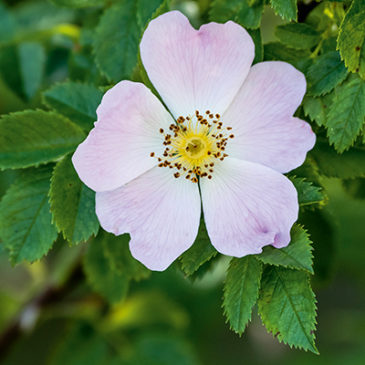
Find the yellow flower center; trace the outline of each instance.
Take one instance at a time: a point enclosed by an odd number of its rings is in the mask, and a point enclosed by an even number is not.
[[[209,111],[206,111],[205,116],[201,115],[197,110],[194,116],[178,117],[176,123],[169,126],[170,133],[165,133],[164,129],[160,129],[160,133],[164,135],[164,146],[166,146],[162,156],[155,156],[154,151],[149,156],[156,157],[159,162],[158,166],[174,169],[174,176],[177,178],[184,176],[196,184],[200,178],[208,177],[210,180],[214,171],[214,165],[217,160],[223,161],[228,155],[224,152],[229,138],[234,138],[234,134],[229,134],[231,127],[224,128],[219,114],[213,114]]]

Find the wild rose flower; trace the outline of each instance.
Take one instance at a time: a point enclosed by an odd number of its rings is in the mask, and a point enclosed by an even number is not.
[[[131,235],[130,248],[132,255],[152,270],[163,270],[192,245],[197,235],[202,207],[206,227],[213,246],[222,254],[239,257],[260,253],[266,244],[279,248],[289,244],[290,230],[298,215],[297,193],[293,185],[283,174],[301,165],[308,151],[314,146],[315,136],[307,123],[293,116],[305,93],[306,83],[303,74],[289,64],[282,62],[262,62],[251,67],[254,56],[254,44],[248,33],[239,25],[231,21],[224,24],[209,23],[196,30],[192,28],[187,18],[176,10],[162,15],[151,21],[143,36],[140,47],[142,61],[149,77],[169,111],[144,84],[123,80],[107,92],[97,110],[98,120],[86,140],[79,145],[73,157],[73,163],[82,181],[96,192],[96,212],[102,228],[117,235],[127,233]]]

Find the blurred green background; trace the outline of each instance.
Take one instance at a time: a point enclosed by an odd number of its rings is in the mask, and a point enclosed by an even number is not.
[[[46,365],[141,364],[145,365],[244,364],[365,364],[365,184],[363,179],[341,181],[337,179],[320,178],[328,196],[328,204],[320,210],[307,210],[301,213],[300,219],[311,235],[314,247],[315,273],[312,282],[318,301],[318,317],[317,344],[321,356],[289,348],[268,334],[256,314],[245,333],[240,337],[229,330],[222,313],[222,287],[228,262],[227,258],[220,258],[212,270],[208,267],[203,274],[193,280],[185,278],[175,266],[162,273],[152,273],[151,278],[132,284],[127,299],[114,305],[108,304],[90,288],[85,279],[82,267],[82,256],[87,244],[70,247],[60,237],[51,253],[40,262],[12,267],[0,244],[0,365]],[[103,80],[90,56],[90,34],[100,13],[101,9],[75,10],[55,7],[46,1],[0,1],[0,40],[5,41],[16,28],[21,28],[21,37],[39,40],[45,48],[42,77],[31,99],[23,98],[0,78],[0,114],[40,106],[40,89],[70,77],[77,80],[91,82]],[[175,1],[174,6],[187,13],[196,25],[204,19],[209,1]],[[274,27],[282,22],[267,6],[262,23],[263,43],[275,40]],[[2,195],[17,175],[17,171],[0,172],[0,194]],[[5,6],[11,8],[12,18],[4,17]],[[86,27],[79,39],[80,25]],[[13,68],[22,66],[14,61]]]

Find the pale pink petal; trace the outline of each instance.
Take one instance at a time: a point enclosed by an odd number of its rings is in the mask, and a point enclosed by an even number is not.
[[[222,118],[225,125],[233,127],[234,139],[229,142],[227,152],[230,156],[266,165],[280,172],[287,172],[301,165],[304,161],[307,153],[315,145],[315,136],[308,123],[292,116],[302,101],[306,88],[306,82],[303,74],[287,63],[276,61],[259,63],[252,67],[242,87],[231,105]]]
[[[130,247],[132,255],[150,269],[160,271],[166,269],[172,262],[192,245],[197,235],[201,211],[201,204],[198,185],[183,178],[174,179],[172,170],[165,168],[155,167],[124,186],[113,191],[96,193],[96,212],[101,225],[104,229],[117,235],[127,233],[131,235]]]
[[[132,180],[157,164],[157,159],[150,156],[151,152],[161,154],[163,147],[163,138],[159,131],[160,127],[167,130],[173,119],[160,102],[143,84],[123,80],[105,94],[97,111],[98,121],[84,142],[79,145],[72,158],[73,163],[80,178],[87,186],[96,191],[105,191],[115,189]]]
[[[174,116],[186,116],[198,110],[203,113],[207,110],[222,114],[231,102],[239,89],[247,74],[254,57],[254,44],[247,31],[237,24],[230,21],[224,24],[212,23],[201,26],[200,30],[195,30],[184,15],[177,11],[173,11],[164,14],[151,21],[148,26],[141,41],[140,48],[142,61],[149,77],[155,87]]]
[[[201,179],[201,190],[205,223],[212,245],[223,254],[238,257],[261,252],[263,246],[271,244],[276,247],[284,247],[290,242],[290,230],[298,215],[298,203],[296,190],[291,182],[283,175],[263,165],[227,157],[216,169],[211,180]]]

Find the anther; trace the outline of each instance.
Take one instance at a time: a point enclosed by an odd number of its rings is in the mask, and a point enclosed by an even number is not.
[[[150,157],[154,157],[155,155],[154,151],[153,153],[152,151],[150,154]]]

